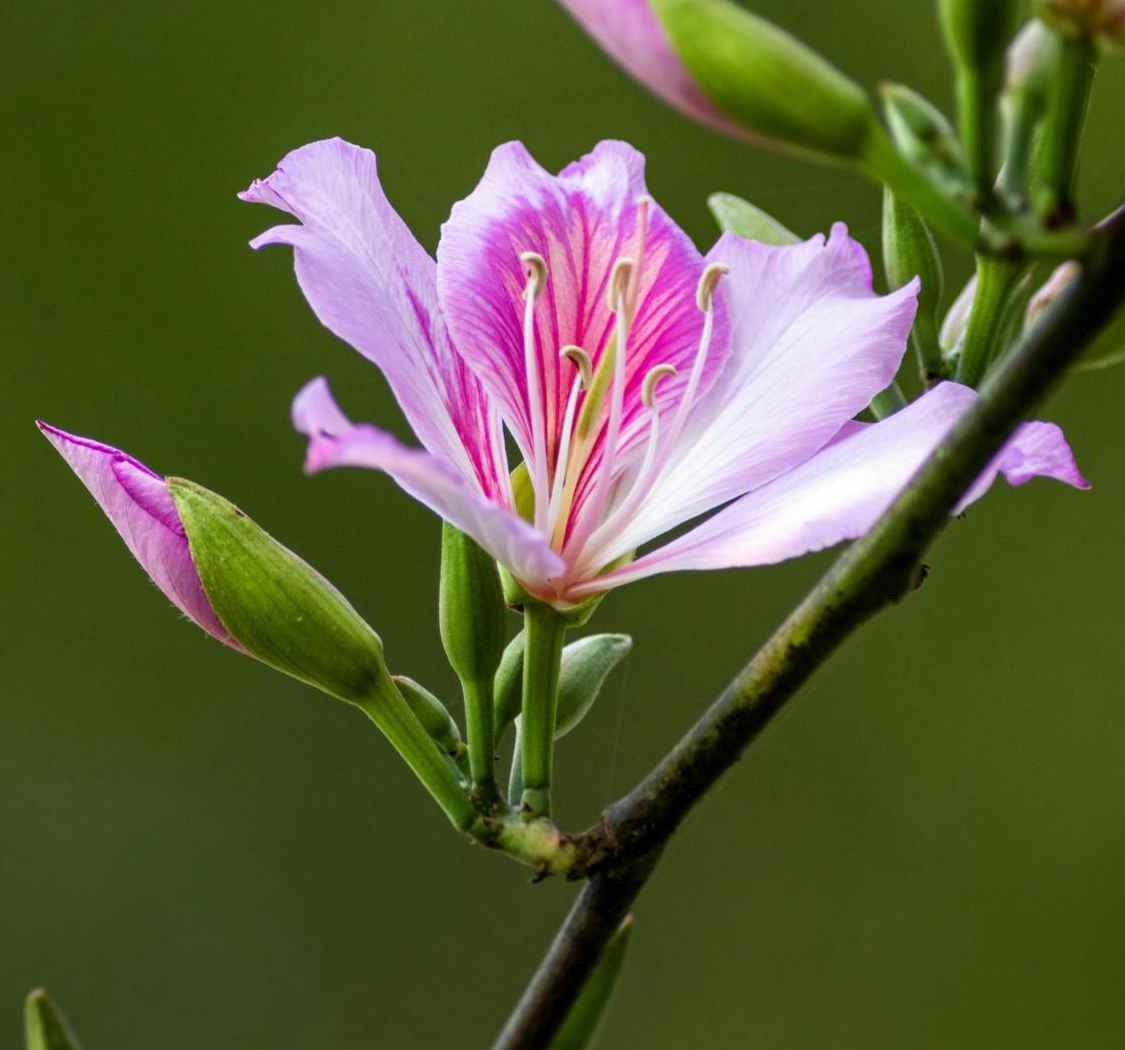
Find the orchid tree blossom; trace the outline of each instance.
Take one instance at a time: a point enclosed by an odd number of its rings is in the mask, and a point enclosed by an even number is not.
[[[240,196],[289,211],[300,223],[273,227],[251,243],[292,245],[298,281],[321,322],[382,368],[423,448],[410,448],[372,424],[353,424],[336,405],[323,378],[310,381],[293,402],[294,425],[309,437],[308,471],[348,465],[379,469],[489,552],[537,600],[563,610],[629,581],[663,571],[761,565],[790,558],[863,534],[976,397],[970,388],[945,382],[890,419],[870,426],[852,421],[897,372],[916,309],[917,281],[887,296],[875,294],[867,256],[843,226],[794,246],[767,246],[726,233],[704,257],[646,191],[642,156],[623,142],[606,142],[553,177],[517,142],[497,148],[479,184],[443,225],[435,263],[418,244],[382,193],[374,154],[335,138],[299,148]],[[1018,485],[1039,474],[1087,487],[1059,428],[1032,422],[1022,427],[962,502],[978,499],[998,473]],[[664,547],[646,548],[663,534],[716,510],[720,511]],[[523,461],[513,473],[507,460],[505,429]]]

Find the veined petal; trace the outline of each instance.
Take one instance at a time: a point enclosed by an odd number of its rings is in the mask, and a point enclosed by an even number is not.
[[[205,594],[190,554],[187,538],[172,497],[162,477],[122,451],[89,439],[70,434],[40,421],[37,425],[90,492],[141,566],[170,601],[194,622],[219,641],[237,650],[243,649],[223,627]]]
[[[706,97],[674,51],[652,8],[651,0],[559,0],[562,4],[600,46],[623,68],[663,100],[705,124],[738,136],[743,134]]]
[[[827,240],[819,236],[794,246],[770,246],[725,233],[707,258],[731,269],[724,281],[731,317],[731,359],[709,395],[697,405],[652,490],[605,556],[604,564],[696,516],[759,487],[813,456],[895,376],[916,311],[917,281],[882,298],[873,292],[869,262],[863,250],[838,223]]]
[[[406,447],[391,435],[368,424],[352,424],[335,403],[326,381],[321,377],[311,381],[297,394],[291,410],[295,428],[310,438],[305,466],[309,474],[344,465],[382,470],[391,476],[406,492],[471,537],[529,587],[544,587],[563,570],[563,562],[540,533],[501,505],[485,498],[463,475],[444,460],[425,451]]]
[[[289,153],[267,179],[255,181],[239,198],[288,211],[302,223],[271,228],[250,243],[256,249],[275,243],[293,246],[296,275],[307,300],[323,324],[381,368],[421,444],[477,480],[486,495],[498,492],[499,422],[481,386],[451,345],[437,305],[435,264],[388,202],[379,181],[375,154],[337,138],[315,142]]]
[[[849,428],[850,432],[793,470],[739,500],[688,533],[617,571],[576,589],[576,598],[658,573],[771,564],[862,536],[876,521],[976,398],[974,390],[954,383],[943,383],[903,410],[877,424]],[[1019,428],[958,504],[955,514],[983,495],[1000,473],[1013,485],[1021,485],[1038,476],[1051,477],[1079,489],[1089,488],[1059,427],[1045,422],[1029,422]]]
[[[483,178],[467,199],[455,205],[438,244],[438,288],[442,309],[454,341],[499,404],[526,459],[532,455],[532,408],[529,400],[523,336],[525,274],[520,254],[535,251],[547,262],[547,282],[536,304],[535,342],[539,389],[531,394],[542,402],[548,460],[553,463],[575,370],[571,362],[559,359],[560,350],[571,344],[583,347],[597,366],[614,330],[613,316],[606,301],[609,277],[617,259],[639,255],[637,307],[629,333],[621,451],[636,445],[648,425],[640,391],[645,374],[657,364],[673,364],[680,373],[659,385],[657,407],[673,404],[683,391],[704,323],[695,303],[695,288],[705,262],[687,237],[646,194],[643,156],[624,143],[607,141],[554,177],[540,167],[519,142],[496,148]],[[722,362],[727,340],[726,312],[720,308],[701,389],[712,381]],[[647,231],[641,245],[637,219],[647,209]]]

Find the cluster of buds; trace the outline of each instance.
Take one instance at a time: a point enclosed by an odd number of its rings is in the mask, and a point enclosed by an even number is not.
[[[1071,36],[1091,39],[1110,47],[1120,47],[1125,45],[1125,0],[1039,0],[1038,9],[1039,16],[1050,25]]]

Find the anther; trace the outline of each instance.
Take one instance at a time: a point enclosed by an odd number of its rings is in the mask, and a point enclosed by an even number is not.
[[[562,349],[559,356],[570,361],[578,369],[582,389],[590,390],[593,380],[593,370],[591,358],[585,350],[576,345],[568,345]]]
[[[641,399],[644,405],[650,410],[654,408],[655,387],[663,378],[678,374],[678,370],[672,364],[664,363],[655,366],[646,373],[642,383]]]
[[[626,256],[617,260],[612,269],[607,289],[607,297],[608,307],[611,312],[616,312],[620,304],[624,301],[635,266],[634,261]]]
[[[697,285],[696,300],[699,309],[706,314],[711,308],[715,289],[720,279],[729,272],[729,267],[721,263],[711,263],[704,270]]]
[[[545,260],[538,252],[527,251],[520,254],[519,258],[526,270],[528,281],[525,291],[525,298],[534,298],[538,296],[545,285],[547,277],[547,268]]]

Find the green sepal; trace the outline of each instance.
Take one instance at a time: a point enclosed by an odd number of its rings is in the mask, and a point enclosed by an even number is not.
[[[938,247],[926,223],[912,206],[898,198],[889,188],[884,188],[882,242],[885,271],[889,289],[895,290],[904,286],[917,276],[921,282],[916,315],[910,336],[924,381],[929,384],[942,376],[942,356],[939,336],[941,303],[944,291],[944,273]]]
[[[591,1050],[595,1046],[620,974],[622,970],[632,932],[633,922],[632,916],[627,916],[606,946],[575,1003],[571,1008],[561,1028],[550,1044],[550,1050]]]
[[[447,755],[458,762],[467,753],[457,722],[441,700],[409,676],[393,675],[392,679],[406,702],[430,736]]]
[[[38,988],[29,994],[25,1002],[25,1050],[80,1050],[80,1044],[61,1013],[48,997],[44,990]]]
[[[747,201],[733,194],[717,191],[708,197],[708,205],[722,231],[734,233],[746,239],[769,245],[783,246],[799,243],[801,239],[771,215]]]
[[[555,734],[556,740],[573,730],[589,712],[610,673],[629,656],[632,646],[631,636],[623,634],[597,634],[588,636],[566,645],[562,651],[559,679]],[[521,631],[506,650],[496,678],[494,720],[498,739],[520,713],[525,635]]]
[[[268,534],[228,500],[190,481],[169,477],[166,482],[174,499],[204,591],[222,624],[247,652],[272,667],[344,701],[357,702],[371,695],[374,685],[386,677],[381,639],[330,581]]]
[[[653,0],[653,7],[668,36],[672,47],[710,101],[751,137],[762,139],[795,152],[858,161],[876,119],[864,90],[814,51],[770,22],[727,0]]]
[[[953,127],[941,110],[923,96],[907,86],[885,81],[879,87],[888,129],[896,147],[903,156],[935,182],[953,193],[968,193],[972,187],[960,141]]]

